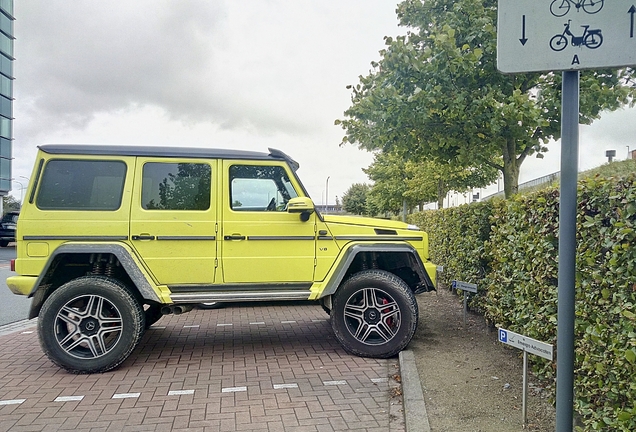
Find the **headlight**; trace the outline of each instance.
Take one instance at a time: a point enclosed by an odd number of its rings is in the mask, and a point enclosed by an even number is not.
[[[408,230],[419,231],[420,231],[420,228],[419,227],[415,225],[409,224],[407,227]]]

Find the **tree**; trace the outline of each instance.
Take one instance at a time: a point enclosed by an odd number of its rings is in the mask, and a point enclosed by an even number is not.
[[[360,215],[365,215],[369,214],[367,211],[367,196],[371,187],[367,184],[355,183],[343,194],[342,199],[343,209],[347,212]]]
[[[6,195],[2,197],[3,203],[3,214],[5,214],[11,211],[18,211],[21,209],[21,205],[19,201],[14,197],[10,195]]]
[[[343,143],[353,143],[364,149],[390,151],[397,149],[406,154],[444,161],[455,160],[464,166],[487,164],[503,173],[505,195],[517,193],[520,166],[529,155],[536,154],[539,158],[548,149],[544,145],[551,139],[560,139],[561,73],[503,75],[496,70],[496,0],[406,0],[398,5],[397,14],[401,25],[410,28],[406,35],[395,38],[385,37],[387,48],[381,51],[382,61],[371,63],[374,69],[352,89],[352,105],[345,113],[345,120],[335,120],[346,132]],[[595,70],[582,72],[580,82],[580,123],[589,124],[604,110],[614,110],[627,104],[633,106],[636,93],[634,68],[626,68],[619,70]]]
[[[402,209],[404,199],[410,208],[427,202],[437,201],[439,209],[443,207],[443,199],[449,191],[464,192],[473,188],[485,187],[497,178],[497,171],[488,165],[466,167],[455,163],[443,163],[432,160],[422,160],[395,153],[386,153],[382,152],[377,154],[371,166],[363,170],[374,183],[370,193],[372,201],[376,203],[380,210],[396,213]]]

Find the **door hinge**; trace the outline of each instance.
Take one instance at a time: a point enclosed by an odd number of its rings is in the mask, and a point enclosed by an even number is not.
[[[214,267],[217,268],[218,268],[218,258],[215,258],[214,263]]]

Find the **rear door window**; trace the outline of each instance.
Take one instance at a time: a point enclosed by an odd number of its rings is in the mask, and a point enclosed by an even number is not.
[[[146,210],[206,210],[210,208],[211,173],[210,165],[195,163],[159,163],[151,162],[145,164],[143,168],[142,195],[142,208]]]

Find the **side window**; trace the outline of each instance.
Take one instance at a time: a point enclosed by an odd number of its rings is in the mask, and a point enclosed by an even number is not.
[[[119,209],[122,199],[125,178],[127,167],[125,163],[121,161],[80,160],[50,160],[45,166],[40,183],[40,187],[36,202],[37,207],[44,210],[108,210],[113,211]]]
[[[144,164],[143,171],[141,207],[147,210],[206,210],[210,208],[211,175],[211,168],[209,164],[186,163],[157,163],[153,162]]]
[[[235,211],[285,211],[287,203],[290,199],[298,196],[292,185],[284,168],[279,166],[232,165],[230,169],[230,197],[231,209]]]

